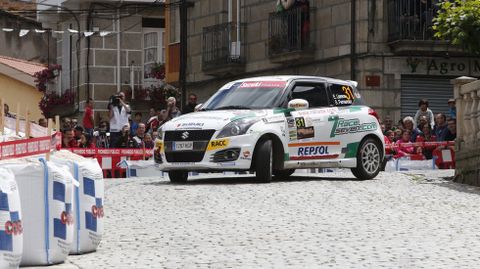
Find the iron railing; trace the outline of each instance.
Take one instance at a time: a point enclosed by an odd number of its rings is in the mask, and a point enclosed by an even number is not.
[[[233,21],[228,23],[224,23],[203,28],[202,59],[202,68],[205,69],[218,68],[230,64],[240,64],[244,63],[245,56],[244,49],[244,24],[239,25]]]
[[[417,40],[422,41],[429,40],[433,40],[432,21],[438,10],[438,6],[431,0],[422,1],[420,0],[388,0],[388,38],[390,42],[402,40]]]
[[[288,10],[269,14],[269,29],[268,52],[269,56],[273,56],[286,53],[301,51],[311,47],[310,44],[311,37],[310,24],[311,22],[310,17],[311,9],[299,7]]]

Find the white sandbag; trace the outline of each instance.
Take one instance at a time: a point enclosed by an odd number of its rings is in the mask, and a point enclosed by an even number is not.
[[[73,178],[68,168],[51,162],[29,160],[8,160],[10,161],[0,163],[0,167],[5,167],[11,170],[15,175],[15,179],[18,185],[21,201],[23,217],[24,247],[21,265],[43,265],[54,264],[64,262],[69,252],[71,243],[73,238],[73,225],[74,217],[72,209],[73,195]]]
[[[400,158],[396,160],[395,159],[396,165],[396,170],[399,171],[421,170],[430,170],[437,169],[433,160],[411,160],[408,158]]]
[[[21,261],[23,248],[23,239],[22,216],[21,211],[20,198],[18,189],[14,174],[9,169],[0,168],[0,268],[15,268],[19,267]]]
[[[79,186],[74,189],[74,200],[73,204],[75,213],[74,236],[70,251],[71,254],[80,254],[95,251],[101,241],[103,235],[104,225],[103,217],[104,217],[103,205],[104,197],[104,187],[103,172],[96,159],[87,159],[73,153],[72,152],[56,152],[50,161],[67,164],[75,179],[79,181]]]
[[[163,173],[157,167],[153,160],[124,160],[117,164],[118,167],[125,168],[126,170],[126,175],[128,178],[133,177],[145,177],[162,176],[163,178]]]

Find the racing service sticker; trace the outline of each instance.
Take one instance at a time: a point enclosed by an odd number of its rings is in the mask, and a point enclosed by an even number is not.
[[[226,148],[229,144],[229,139],[221,139],[217,140],[213,140],[208,143],[207,151],[216,150]]]
[[[374,131],[377,130],[377,123],[375,122],[360,123],[360,119],[356,118],[350,119],[344,119],[337,116],[331,116],[328,120],[333,122],[333,126],[331,132],[330,137],[334,137],[338,135],[350,134],[354,133]]]

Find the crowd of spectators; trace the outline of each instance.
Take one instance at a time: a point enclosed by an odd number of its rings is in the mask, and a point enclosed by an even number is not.
[[[154,147],[154,139],[157,135],[157,129],[171,119],[187,113],[193,112],[197,104],[197,96],[193,93],[188,96],[188,103],[182,112],[177,105],[177,101],[175,97],[169,97],[166,101],[166,106],[162,107],[150,108],[149,115],[145,117],[140,111],[132,111],[130,106],[125,100],[125,94],[121,92],[111,98],[108,105],[109,115],[108,120],[100,120],[96,129],[95,126],[92,99],[87,100],[81,124],[77,123],[77,119],[63,118],[61,123],[62,133],[62,147],[73,148],[143,148],[150,149]]]
[[[418,109],[414,117],[408,116],[403,118],[395,125],[390,117],[386,116],[381,125],[384,136],[385,144],[393,146],[391,150],[387,150],[387,153],[395,158],[415,155],[427,159],[431,159],[436,146],[428,146],[428,144],[423,146],[417,146],[411,143],[418,142],[433,142],[454,141],[456,137],[456,118],[455,99],[448,100],[449,112],[448,118],[444,113],[439,113],[435,114],[429,107],[429,102],[425,99],[421,99],[418,104]]]

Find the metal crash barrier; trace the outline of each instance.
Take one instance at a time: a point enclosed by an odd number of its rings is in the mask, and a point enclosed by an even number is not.
[[[120,164],[127,160],[144,160],[153,156],[153,150],[149,149],[145,149],[119,148],[118,149],[112,148],[107,149],[101,148],[88,149],[86,148],[69,148],[65,150],[69,150],[73,153],[86,157],[95,158],[98,162],[102,169],[105,178],[124,178],[129,176],[127,169]]]
[[[387,144],[385,147],[386,153],[386,157],[388,161],[387,166],[390,164],[396,171],[406,170],[427,169],[451,169],[455,168],[455,153],[454,149],[455,143],[454,141],[443,141],[441,142],[425,142],[405,143],[400,145],[392,144]],[[410,154],[406,156],[399,156],[398,153],[401,148],[406,148],[409,147],[422,148],[422,152],[431,151],[431,159],[427,159],[423,153]]]

